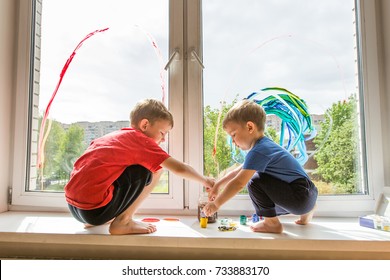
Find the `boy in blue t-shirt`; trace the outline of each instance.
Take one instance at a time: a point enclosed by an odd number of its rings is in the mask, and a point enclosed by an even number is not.
[[[312,219],[318,193],[317,189],[304,170],[293,156],[286,150],[268,138],[264,134],[266,115],[264,109],[252,101],[244,100],[229,110],[223,122],[223,128],[232,138],[233,142],[238,148],[249,151],[243,164],[220,179],[209,191],[210,202],[203,208],[205,214],[209,216],[216,212],[220,206],[233,197],[246,186],[257,214],[264,217],[264,221],[255,224],[250,228],[256,232],[282,233],[283,227],[277,216],[290,213],[301,216],[295,223],[303,226]],[[224,187],[223,191],[219,194],[220,187]]]

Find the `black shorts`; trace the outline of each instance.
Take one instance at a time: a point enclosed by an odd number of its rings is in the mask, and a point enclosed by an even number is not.
[[[250,197],[257,214],[266,217],[272,217],[291,213],[292,214],[299,215],[306,214],[314,208],[317,199],[318,191],[316,187],[310,179],[306,178],[298,179],[290,183],[285,182],[270,175],[263,173],[256,172],[247,185]]]
[[[152,179],[152,173],[147,169],[139,165],[134,165],[126,168],[117,180],[113,182],[114,188],[113,197],[111,201],[106,205],[97,209],[87,210],[80,209],[72,205],[68,204],[71,213],[79,222],[95,225],[101,225],[106,223],[119,215],[127,209],[139,196],[142,192],[145,186],[149,185]]]

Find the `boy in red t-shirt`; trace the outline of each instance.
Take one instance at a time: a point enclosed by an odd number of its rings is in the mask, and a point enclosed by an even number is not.
[[[173,126],[173,118],[162,102],[151,99],[146,99],[135,106],[130,115],[131,127],[114,132],[94,140],[80,158],[76,161],[68,183],[65,187],[65,196],[72,214],[77,220],[88,225],[99,225],[111,222],[109,229],[111,234],[124,234],[151,233],[156,231],[156,227],[151,224],[147,224],[133,220],[133,216],[140,205],[157,184],[161,176],[163,167],[182,177],[199,182],[207,188],[211,188],[214,183],[214,179],[202,176],[188,165],[169,156],[159,145]]]

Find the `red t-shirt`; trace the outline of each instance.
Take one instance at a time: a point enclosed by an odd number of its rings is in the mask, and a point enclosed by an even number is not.
[[[78,208],[86,210],[95,209],[104,206],[110,202],[112,198],[114,188],[113,183],[123,172],[128,166],[135,165],[140,165],[154,173],[161,168],[160,164],[170,157],[155,141],[142,133],[132,128],[123,128],[122,130],[114,132],[94,140],[81,157],[76,161],[68,183],[65,187],[65,196],[68,203]]]

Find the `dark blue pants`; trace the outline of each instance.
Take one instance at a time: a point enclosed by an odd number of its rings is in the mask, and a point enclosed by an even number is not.
[[[304,178],[296,180],[290,183],[285,182],[267,174],[256,172],[247,185],[248,191],[256,212],[259,216],[270,217],[274,217],[279,215],[290,214],[301,215],[309,212],[314,208],[318,195],[318,191],[312,181]]]
[[[126,168],[119,178],[113,183],[114,187],[113,198],[108,204],[100,208],[89,210],[80,209],[71,205],[68,205],[73,216],[80,222],[95,225],[101,225],[106,223],[119,215],[127,209],[140,195],[146,185],[150,184],[152,177],[152,173],[147,169],[139,165],[134,165]]]

